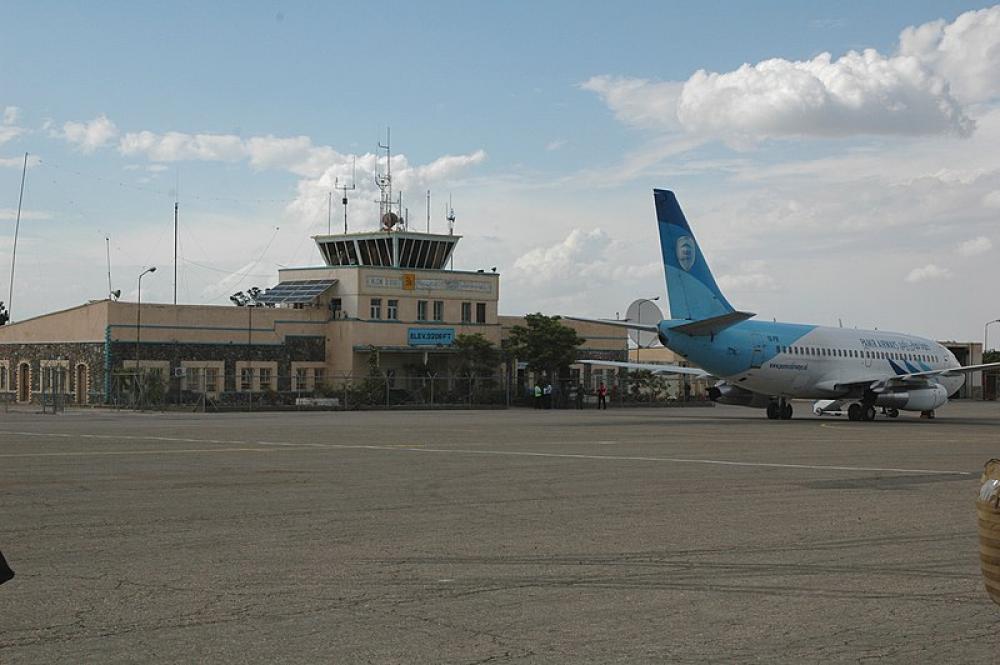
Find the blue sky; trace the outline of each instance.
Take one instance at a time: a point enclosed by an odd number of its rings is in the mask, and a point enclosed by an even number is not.
[[[326,193],[357,154],[364,186],[352,211],[352,228],[371,227],[370,156],[389,124],[405,199],[422,227],[425,189],[434,191],[434,224],[443,229],[443,201],[453,194],[463,240],[457,268],[499,267],[504,276],[501,311],[612,315],[635,297],[663,293],[649,190],[655,186],[675,189],[732,301],[768,316],[824,323],[844,321],[942,336],[978,338],[983,320],[998,317],[979,298],[952,293],[997,277],[994,243],[1000,183],[988,155],[1000,146],[1000,121],[996,116],[1000,30],[990,6],[956,2],[862,3],[646,3],[400,3],[333,5],[326,3],[76,3],[8,2],[0,38],[0,256],[7,267],[20,174],[18,155],[33,154],[21,232],[14,312],[18,319],[105,295],[104,237],[111,236],[116,286],[129,295],[132,278],[145,264],[170,262],[173,189],[179,180],[182,214],[180,300],[223,303],[234,289],[273,283],[276,266],[317,262],[308,235],[326,230]],[[153,298],[169,299],[169,270],[144,283]],[[943,318],[935,300],[955,309]]]

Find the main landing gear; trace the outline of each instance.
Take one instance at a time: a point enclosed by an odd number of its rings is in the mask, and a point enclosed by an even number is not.
[[[876,411],[874,405],[861,403],[851,403],[848,409],[848,418],[852,421],[875,421]]]
[[[766,411],[768,419],[772,419],[791,420],[793,413],[792,405],[784,398],[780,398],[779,401],[773,401],[768,404]]]

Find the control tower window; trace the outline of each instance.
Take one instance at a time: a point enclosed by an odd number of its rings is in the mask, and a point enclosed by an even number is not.
[[[370,319],[381,319],[381,298],[372,298],[370,301]]]
[[[476,323],[486,323],[486,303],[476,303]]]
[[[417,321],[426,321],[428,312],[428,301],[421,300],[417,302]]]
[[[438,321],[444,321],[444,301],[437,300],[433,302],[433,320]]]
[[[463,302],[461,305],[461,323],[470,323],[472,320],[472,304],[469,302]]]
[[[398,320],[398,305],[399,301],[395,299],[388,299],[387,302],[387,319],[392,320]]]

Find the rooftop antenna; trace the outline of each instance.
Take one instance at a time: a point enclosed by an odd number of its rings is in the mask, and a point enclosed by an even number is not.
[[[26,174],[26,169],[29,153],[25,152],[24,159],[17,212],[11,262],[11,270],[9,288],[9,294],[7,304],[7,320],[13,323],[13,295],[16,253],[20,219],[22,207],[23,196]]]
[[[390,134],[391,128],[387,127],[387,140],[384,146],[379,140],[378,148],[386,151],[386,174],[377,173],[375,177],[375,183],[379,189],[381,194],[380,199],[380,222],[384,215],[392,212],[391,161],[391,147]]]
[[[335,184],[334,188],[342,192],[342,202],[344,209],[344,234],[348,233],[348,202],[347,191],[353,191],[356,187],[356,157],[354,155],[352,169],[352,178],[350,186],[339,184],[339,178],[335,178]],[[329,218],[328,221],[328,234],[330,234],[329,223]]]
[[[328,235],[332,234],[332,199],[332,191],[328,191]]]
[[[109,298],[110,300],[113,296],[111,273],[110,248],[110,240],[109,236],[106,236],[107,267],[108,277],[108,290]]]
[[[430,227],[431,205],[431,190],[428,188],[426,198],[427,198],[426,213],[426,232],[430,234]]]
[[[177,305],[177,267],[178,245],[178,221],[179,199],[179,167],[176,172],[175,200],[174,211],[174,255],[173,278],[173,304]]]
[[[454,210],[452,206],[451,195],[449,195],[449,204],[447,218],[449,230],[449,235],[454,235],[454,230],[456,218]],[[454,270],[454,254],[452,249],[450,260],[450,269]]]

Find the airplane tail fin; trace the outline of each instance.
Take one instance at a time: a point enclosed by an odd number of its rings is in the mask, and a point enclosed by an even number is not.
[[[718,287],[673,192],[666,190],[654,189],[654,199],[659,229],[661,248],[664,264],[671,318],[678,319],[700,320],[725,315],[735,311]]]

